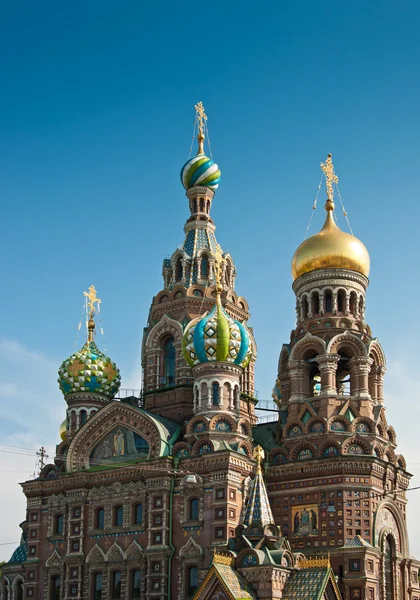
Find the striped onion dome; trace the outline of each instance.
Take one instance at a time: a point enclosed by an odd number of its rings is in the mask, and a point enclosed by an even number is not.
[[[248,365],[252,355],[252,345],[250,333],[244,324],[231,318],[223,308],[218,297],[215,307],[202,317],[192,320],[188,325],[184,333],[182,347],[184,358],[190,367],[202,363],[213,361],[234,363],[244,368]]]
[[[184,187],[187,190],[195,186],[204,186],[209,188],[214,191],[217,189],[220,181],[221,172],[218,167],[211,158],[209,158],[203,153],[199,153],[191,159],[187,161],[181,170],[181,180]]]
[[[95,392],[113,398],[118,391],[121,383],[120,372],[115,363],[101,352],[94,341],[88,340],[83,347],[69,358],[63,362],[59,370],[59,376],[58,381],[60,389],[64,395],[80,392]]]

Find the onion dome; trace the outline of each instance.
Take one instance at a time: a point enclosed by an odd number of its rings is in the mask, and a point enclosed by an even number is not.
[[[62,441],[65,441],[67,436],[67,420],[65,419],[61,424],[59,430],[59,434]]]
[[[252,345],[250,333],[245,325],[229,316],[221,305],[220,294],[218,294],[216,304],[210,312],[190,322],[185,330],[182,343],[182,349],[185,360],[191,367],[198,364],[212,361],[225,362],[230,362],[245,368],[248,364],[252,355]]]
[[[325,207],[327,211],[327,217],[324,225],[320,232],[305,240],[297,249],[292,260],[292,273],[294,280],[304,274],[318,269],[333,268],[339,268],[353,270],[368,277],[370,269],[370,258],[367,250],[363,243],[353,235],[341,231],[334,221],[333,213],[334,203],[328,199]]]
[[[95,325],[94,318],[96,307],[101,301],[97,298],[95,289],[93,285],[84,294],[88,299],[89,314],[88,327],[88,340],[82,348],[63,362],[59,370],[58,383],[64,396],[74,393],[87,392],[101,394],[111,399],[116,395],[121,383],[120,373],[115,363],[108,357],[100,351],[94,341],[94,335]]]
[[[214,191],[217,189],[220,181],[221,172],[218,167],[211,158],[208,158],[204,153],[200,153],[185,163],[181,170],[181,180],[184,187],[187,190],[195,186],[202,186],[207,187]]]

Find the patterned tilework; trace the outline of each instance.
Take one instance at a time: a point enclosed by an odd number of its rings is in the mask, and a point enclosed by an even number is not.
[[[114,362],[100,351],[94,342],[86,342],[82,349],[63,362],[59,370],[59,375],[58,382],[61,390],[64,395],[76,392],[94,392],[104,394],[110,398],[114,397],[118,390],[121,382],[119,370]]]
[[[371,544],[364,540],[360,535],[356,535],[351,541],[346,543],[343,547],[372,547]]]
[[[26,561],[27,559],[27,542],[23,541],[22,541],[20,545],[16,548],[7,564],[13,564],[22,563]]]
[[[257,600],[256,596],[248,586],[243,576],[237,571],[229,565],[217,564],[213,564],[214,568],[217,573],[223,582],[228,588],[235,599],[248,600]]]
[[[321,600],[328,582],[331,569],[327,566],[322,568],[315,568],[303,569],[294,573],[286,584],[282,595],[283,600]]]
[[[249,498],[243,523],[246,527],[252,524],[257,524],[264,526],[274,524],[274,520],[271,509],[264,481],[262,475],[256,475],[252,485],[252,487]]]

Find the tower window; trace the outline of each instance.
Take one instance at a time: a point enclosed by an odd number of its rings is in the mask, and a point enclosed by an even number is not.
[[[302,300],[302,317],[303,319],[307,319],[309,310],[309,307],[307,297],[305,296]]]
[[[130,598],[135,599],[140,598],[141,584],[141,577],[140,570],[136,569],[131,572],[131,594]]]
[[[208,278],[209,264],[208,258],[205,254],[202,258],[201,263],[201,277],[203,278]]]
[[[114,526],[117,527],[121,527],[123,524],[123,506],[116,506],[114,509]]]
[[[141,503],[139,503],[134,506],[134,524],[142,524],[143,518],[143,507]]]
[[[86,423],[87,419],[87,414],[86,410],[82,410],[81,412],[80,410],[80,425],[84,425]]]
[[[329,290],[325,292],[324,301],[324,309],[326,313],[332,313],[332,294],[330,290]]]
[[[312,295],[312,314],[314,315],[318,315],[320,310],[319,292],[314,292]]]
[[[344,290],[339,290],[337,296],[337,308],[338,312],[345,312],[345,305],[346,295]]]
[[[394,555],[394,540],[389,534],[385,540],[385,571],[386,593],[386,600],[394,600],[394,575],[393,571]]]
[[[54,533],[57,535],[63,535],[64,518],[62,514],[59,514],[55,516]]]
[[[176,356],[174,344],[174,338],[170,337],[165,339],[163,343],[162,349],[161,362],[161,378],[160,382],[163,387],[169,387],[175,384],[175,356]]]
[[[217,406],[220,405],[220,391],[219,384],[216,382],[215,381],[212,385],[212,393],[213,405]]]
[[[205,212],[205,202],[204,198],[201,197],[200,200],[200,212]]]
[[[355,292],[354,291],[350,293],[350,311],[353,316],[356,316],[357,310],[357,297]]]
[[[192,566],[187,569],[187,579],[188,585],[187,594],[189,598],[193,597],[198,587],[198,569],[196,566]]]
[[[104,529],[104,509],[102,508],[98,508],[96,509],[95,520],[95,525],[96,529]]]
[[[181,281],[183,274],[183,269],[181,257],[180,259],[179,257],[176,263],[175,276],[176,282]]]
[[[190,520],[198,521],[199,517],[199,502],[197,498],[191,498],[189,502],[189,516]]]

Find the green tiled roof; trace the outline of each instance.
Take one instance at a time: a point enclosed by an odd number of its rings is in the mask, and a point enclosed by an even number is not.
[[[321,568],[315,568],[301,569],[293,574],[285,586],[282,598],[284,600],[321,600],[330,576],[331,570],[328,566]]]
[[[236,600],[257,600],[257,598],[253,592],[249,588],[244,577],[231,566],[222,564],[214,564],[213,566],[235,599]]]

